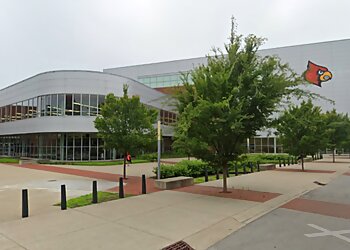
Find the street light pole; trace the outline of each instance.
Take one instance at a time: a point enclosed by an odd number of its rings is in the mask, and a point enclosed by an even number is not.
[[[161,149],[161,123],[159,119],[158,122],[158,156],[157,160],[158,164],[157,173],[157,179],[160,179],[160,165]]]

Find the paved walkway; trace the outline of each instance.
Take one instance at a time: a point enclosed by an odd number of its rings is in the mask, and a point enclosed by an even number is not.
[[[349,172],[350,163],[332,163],[306,163],[306,169],[311,170],[336,171],[332,173],[328,172],[268,171],[228,178],[229,189],[233,189],[231,194],[218,193],[222,184],[221,180],[205,183],[181,190],[156,192],[115,201],[64,211],[55,211],[34,216],[24,219],[0,223],[0,249],[159,249],[182,239],[196,249],[206,249],[227,236],[240,229],[245,230],[258,219],[283,205],[296,199],[309,199],[305,194],[312,190],[323,190],[323,188],[313,182],[332,183],[340,178],[350,178],[343,174]],[[100,173],[94,171],[69,169],[68,171],[58,167],[54,168],[34,165],[29,168],[25,166],[25,170],[57,171],[66,175],[82,175],[86,177],[99,178],[118,179],[119,175]],[[303,213],[298,210],[293,209],[279,208],[294,214]],[[292,165],[284,169],[301,169],[300,165]],[[252,242],[252,233],[243,238]],[[322,200],[329,203],[339,203],[338,200]],[[315,216],[323,216],[310,211],[306,213]],[[263,221],[261,231],[268,222]],[[283,226],[285,231],[286,224],[285,219]],[[312,233],[312,228],[306,233]],[[311,194],[317,197],[318,193]],[[332,193],[333,188],[327,192]],[[279,217],[274,217],[277,222]],[[281,211],[280,216],[284,217]]]
[[[15,165],[18,167],[29,169],[45,171],[59,173],[68,175],[72,175],[86,177],[93,179],[110,181],[119,182],[119,178],[124,176],[119,174],[115,174],[95,171],[64,167],[52,166],[48,166],[40,164],[25,164],[23,165]],[[135,176],[127,176],[127,179],[123,179],[125,186],[124,192],[127,194],[132,194],[137,195],[141,194],[141,186],[142,178]],[[159,191],[156,187],[155,189],[154,179],[146,178],[147,188],[147,192],[154,192]],[[119,187],[115,187],[108,190],[112,191],[118,191]]]

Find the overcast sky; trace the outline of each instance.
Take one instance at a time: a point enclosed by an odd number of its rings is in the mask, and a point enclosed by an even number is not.
[[[234,15],[238,24],[238,32],[245,35],[252,33],[269,39],[262,48],[268,48],[292,45],[350,38],[350,0],[344,0],[191,0],[0,0],[0,88],[10,85],[26,78],[45,71],[64,69],[84,69],[100,71],[105,68],[205,56],[213,46],[222,47],[227,40],[230,30],[230,17]]]

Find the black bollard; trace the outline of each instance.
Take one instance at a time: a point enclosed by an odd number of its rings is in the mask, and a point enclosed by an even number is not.
[[[260,165],[259,160],[256,165],[257,165],[257,171],[260,172]]]
[[[236,162],[234,166],[235,170],[235,176],[238,176],[238,166]]]
[[[24,218],[28,217],[29,213],[28,202],[28,191],[27,189],[23,189],[22,192],[22,218]]]
[[[206,166],[205,171],[205,182],[208,182],[208,169]]]
[[[123,179],[121,176],[119,179],[119,198],[124,198],[124,190]]]
[[[243,163],[243,173],[246,174],[247,173],[246,170],[246,165],[247,164]]]
[[[287,162],[288,166],[290,166],[290,159],[289,156]]]
[[[97,181],[93,181],[93,185],[92,196],[92,203],[98,203],[98,199],[97,188]]]
[[[216,173],[216,179],[219,180],[220,178],[219,174],[219,170],[217,168]]]
[[[249,162],[250,168],[250,172],[253,173],[254,173],[253,164],[252,162]]]
[[[146,178],[144,174],[142,176],[142,194],[146,194]]]
[[[283,166],[286,166],[286,161],[287,160],[283,159]]]
[[[67,208],[66,192],[66,187],[65,185],[61,185],[61,210],[66,210]]]
[[[281,160],[282,159],[278,158],[279,163],[279,167],[281,167]]]
[[[229,175],[229,166],[227,169],[227,178],[231,177]]]

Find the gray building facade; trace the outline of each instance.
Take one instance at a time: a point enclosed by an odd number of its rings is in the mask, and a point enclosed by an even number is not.
[[[350,113],[350,103],[348,95],[350,94],[350,83],[348,79],[350,74],[350,39],[325,42],[292,46],[259,50],[260,56],[270,56],[275,55],[281,58],[282,62],[287,63],[298,74],[303,74],[307,67],[309,61],[325,67],[329,69],[333,76],[331,80],[324,83],[319,87],[310,83],[306,83],[303,87],[309,91],[320,95],[335,102],[335,104],[321,99],[314,101],[316,105],[321,106],[324,111],[335,109],[339,112],[346,113]],[[153,88],[161,90],[165,88],[181,84],[180,74],[188,72],[201,64],[205,65],[207,61],[205,57],[139,65],[104,69],[105,72],[127,76]],[[256,137],[247,139],[248,152],[283,152],[282,145],[279,145],[278,140],[274,135],[272,130],[258,131]],[[295,100],[296,104],[299,101]]]
[[[174,107],[169,104],[169,95],[159,92],[181,83],[181,73],[187,73],[199,65],[208,63],[205,57],[106,69],[102,72],[69,70],[45,72],[22,81],[0,90],[0,155],[19,156],[56,160],[104,160],[117,158],[118,150],[106,150],[102,140],[97,137],[97,132],[94,126],[94,121],[107,94],[111,93],[121,97],[123,84],[129,84],[129,95],[139,95],[141,102],[148,106],[159,110],[159,117],[162,122],[164,145],[170,148],[171,138],[173,134],[172,126],[176,121],[176,113],[173,111]],[[350,39],[259,50],[260,56],[275,55],[281,58],[282,62],[288,63],[295,72],[301,74],[306,70],[309,61],[327,68],[332,74],[332,79],[324,83],[319,87],[310,83],[305,84],[304,88],[312,92],[333,100],[336,104],[322,100],[315,100],[315,104],[321,106],[324,111],[334,109],[343,113],[350,113],[350,102],[348,96],[350,92],[350,84],[348,80],[350,73]],[[283,152],[283,148],[278,141],[272,130],[258,131],[257,136],[247,139],[247,152],[263,152],[276,153]]]

